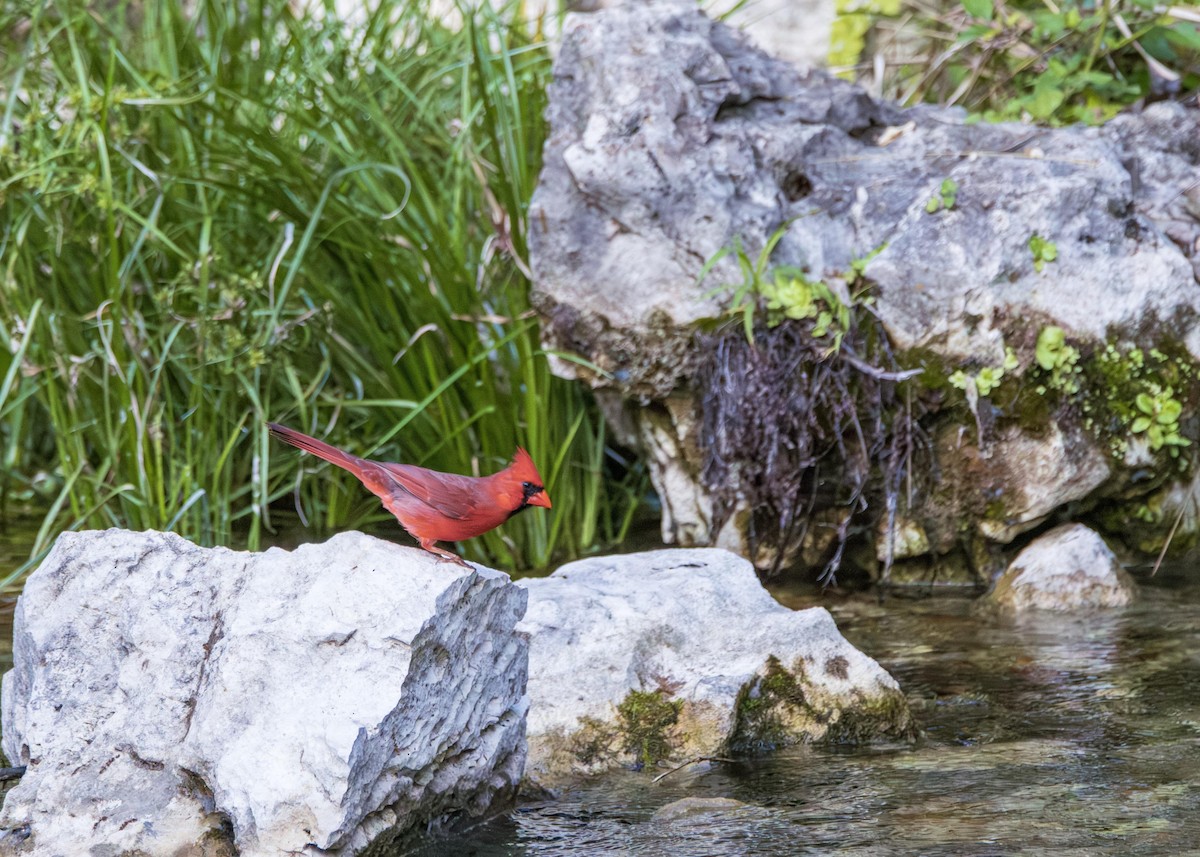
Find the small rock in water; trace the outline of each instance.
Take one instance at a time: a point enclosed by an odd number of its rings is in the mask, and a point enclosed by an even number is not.
[[[1056,528],[1039,537],[1018,554],[984,600],[983,606],[1006,611],[1022,611],[1032,609],[1064,612],[1125,606],[1136,599],[1136,585],[1098,534],[1081,524],[1068,524]]]
[[[733,811],[749,805],[736,799],[721,797],[687,797],[668,804],[660,808],[653,814],[652,819],[659,822],[671,822],[696,816]]]

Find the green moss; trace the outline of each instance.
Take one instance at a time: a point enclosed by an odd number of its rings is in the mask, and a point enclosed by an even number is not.
[[[734,751],[762,751],[797,742],[800,738],[785,725],[785,720],[794,720],[796,711],[787,711],[788,708],[802,711],[811,716],[802,684],[793,673],[789,672],[774,655],[767,660],[765,672],[742,689],[736,705],[737,723],[730,744]]]
[[[902,370],[923,369],[922,374],[913,379],[923,389],[932,392],[946,392],[952,390],[953,386],[949,379],[957,368],[942,356],[931,349],[919,347],[908,350],[897,356],[897,361]]]
[[[889,691],[865,701],[853,708],[842,710],[842,716],[835,721],[831,721],[824,740],[829,743],[863,744],[883,738],[910,740],[916,737],[918,730],[913,722],[908,702],[900,691]]]
[[[808,681],[801,661],[792,672],[785,668],[777,658],[771,656],[762,675],[744,688],[737,701],[737,723],[729,748],[736,752],[758,752],[804,741],[819,741],[823,743],[864,742],[882,737],[907,738],[914,734],[910,713],[904,696],[897,691],[863,699],[855,692],[853,701],[848,708],[843,697],[827,696]]]
[[[1175,460],[1179,472],[1190,469],[1191,456],[1184,453],[1192,442],[1181,433],[1180,416],[1200,404],[1197,365],[1182,344],[1168,340],[1148,350],[1111,339],[1083,358],[1077,367],[1082,380],[1077,389],[1060,391],[1065,403],[1075,409],[1085,430],[1103,444],[1114,458],[1122,459],[1133,441],[1144,441],[1161,465]]]
[[[652,765],[671,756],[673,748],[669,730],[677,723],[682,704],[682,700],[669,700],[660,689],[651,692],[631,691],[617,708],[626,750],[634,754],[641,765]]]
[[[617,731],[614,727],[595,718],[581,717],[579,721],[579,728],[572,734],[570,742],[570,753],[580,763],[588,766],[609,761],[614,755],[613,747],[617,736]]]
[[[945,366],[921,376],[921,384],[930,389],[950,387],[965,391],[971,381],[979,397],[987,397],[995,410],[998,423],[1016,422],[1027,435],[1043,433],[1051,421],[1073,421],[1102,445],[1118,461],[1124,458],[1132,443],[1144,442],[1162,465],[1176,462],[1176,473],[1189,470],[1192,456],[1184,454],[1192,441],[1185,436],[1181,417],[1200,404],[1200,371],[1184,345],[1176,340],[1159,338],[1160,345],[1147,350],[1112,337],[1095,348],[1069,341],[1063,329],[1049,324],[1039,329],[1033,342],[1028,327],[1015,328],[1010,335],[1030,365],[1018,376],[1012,370],[1019,366],[1017,355],[1009,345],[1003,366]],[[945,373],[943,384],[931,375]]]
[[[1132,548],[1148,556],[1156,556],[1169,541],[1168,556],[1177,559],[1194,549],[1200,541],[1200,531],[1194,525],[1175,528],[1180,498],[1172,496],[1177,489],[1178,485],[1161,485],[1135,500],[1111,501],[1100,504],[1091,514],[1090,522],[1103,531],[1119,538]]]
[[[1008,517],[1008,512],[1007,507],[999,496],[988,501],[984,507],[984,517],[989,520],[998,521],[1005,521]]]

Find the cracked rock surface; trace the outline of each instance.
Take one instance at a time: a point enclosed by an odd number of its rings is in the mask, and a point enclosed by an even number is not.
[[[171,533],[111,531],[64,534],[25,587],[15,616],[14,667],[3,679],[3,749],[13,764],[29,765],[25,777],[8,793],[0,819],[0,853],[79,855],[102,843],[114,853],[219,855],[356,854],[374,840],[459,813],[477,815],[514,794],[525,757],[527,641],[513,629],[525,612],[526,594],[499,572],[440,563],[426,553],[350,532],[297,550],[250,553],[200,548]]]

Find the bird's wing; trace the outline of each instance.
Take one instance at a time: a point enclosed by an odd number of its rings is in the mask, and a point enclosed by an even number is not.
[[[446,517],[457,520],[470,519],[476,514],[481,504],[489,502],[488,496],[479,484],[482,480],[471,477],[434,471],[410,465],[391,463],[380,463],[382,467],[402,489]]]

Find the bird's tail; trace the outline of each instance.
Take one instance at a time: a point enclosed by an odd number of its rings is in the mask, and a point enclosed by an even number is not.
[[[324,460],[348,470],[358,476],[362,470],[363,459],[353,456],[315,438],[281,425],[273,423],[267,423],[268,429],[272,435],[289,444],[315,455]]]

